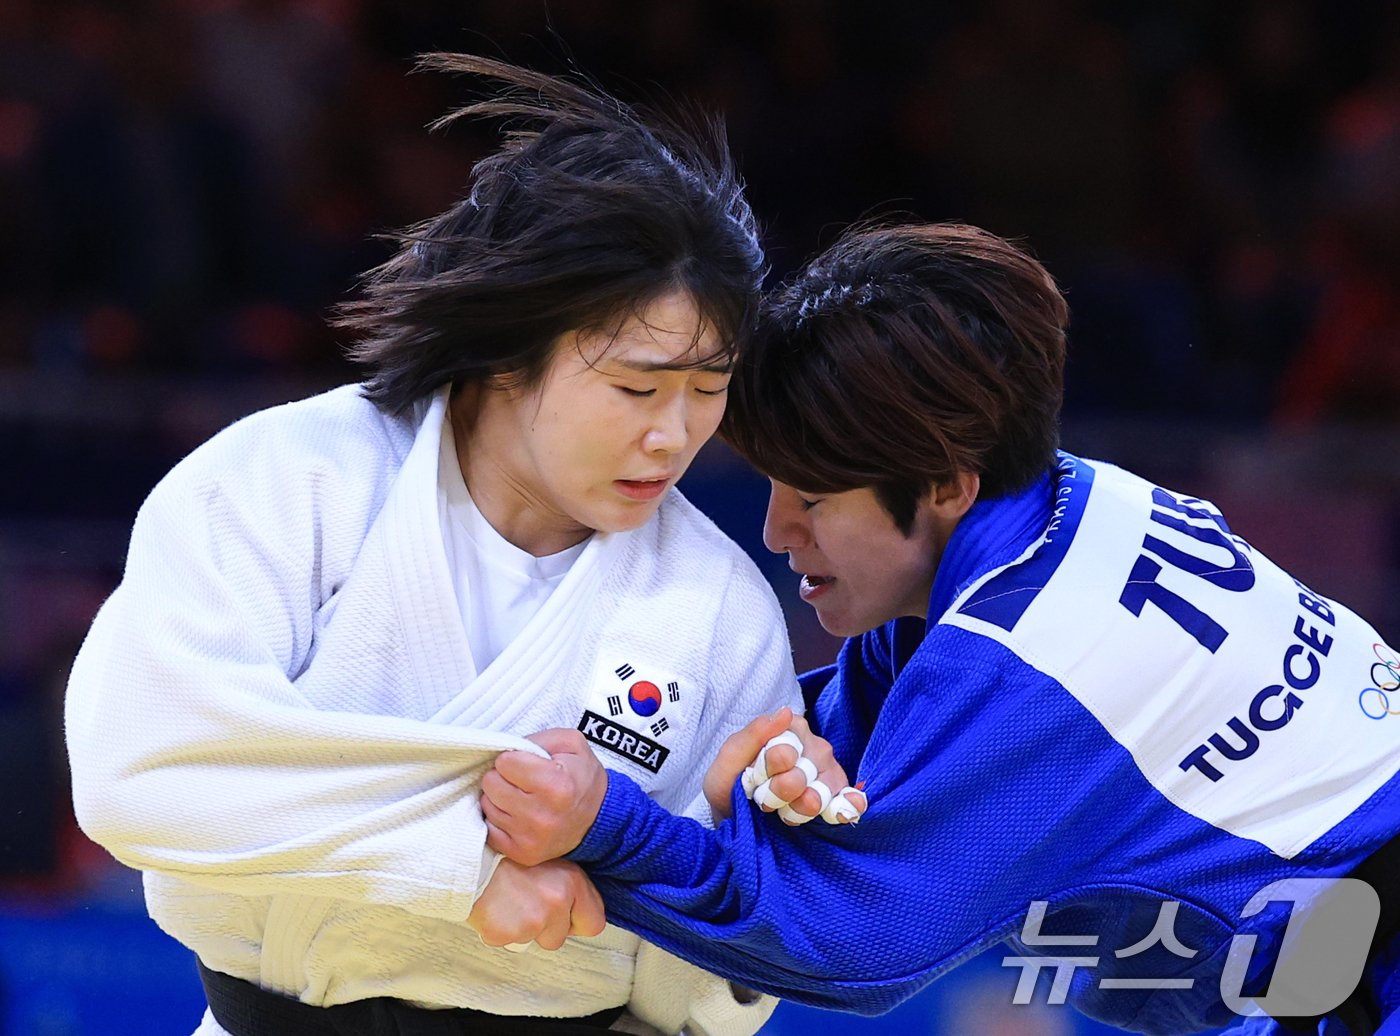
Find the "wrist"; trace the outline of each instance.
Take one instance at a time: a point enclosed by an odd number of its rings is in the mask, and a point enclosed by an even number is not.
[[[643,808],[650,801],[633,781],[606,769],[603,793],[594,821],[579,844],[564,858],[580,864],[607,864],[625,847],[626,834],[639,808]]]
[[[589,827],[584,833],[584,838],[596,823],[608,793],[612,772],[605,767],[599,765],[589,789],[589,795],[585,801],[583,813],[589,818]]]

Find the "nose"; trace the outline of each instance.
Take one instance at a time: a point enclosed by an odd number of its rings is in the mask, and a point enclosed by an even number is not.
[[[763,540],[766,547],[774,553],[790,552],[794,549],[805,546],[810,542],[810,533],[805,513],[796,490],[782,483],[770,479],[771,491],[763,529]]]
[[[648,453],[675,454],[683,452],[688,445],[689,435],[687,420],[687,406],[684,394],[678,394],[652,411],[650,426],[644,436],[643,447]]]

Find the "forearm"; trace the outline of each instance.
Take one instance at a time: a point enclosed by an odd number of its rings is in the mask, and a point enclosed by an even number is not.
[[[179,619],[135,607],[120,590],[104,609],[75,665],[68,700],[68,734],[75,805],[84,830],[124,863],[247,896],[292,892],[391,905],[426,915],[463,919],[476,889],[485,836],[474,791],[494,755],[490,745],[526,749],[521,739],[388,717],[319,711],[302,703],[274,660],[249,649],[235,659],[212,660],[195,635],[180,636]],[[168,639],[152,644],[150,629],[163,625]]]
[[[138,515],[122,584],[103,607],[73,667],[65,708],[76,814],[85,831],[126,864],[247,896],[292,892],[381,904],[461,921],[477,888],[485,834],[474,790],[498,748],[534,748],[518,738],[378,713],[321,694],[318,708],[302,690],[311,679],[328,686],[357,674],[353,653],[326,649],[318,622],[328,592],[320,576],[330,567],[346,575],[345,559],[333,563],[316,547],[322,526],[305,496],[288,491],[282,507],[258,510],[228,498],[210,480],[174,474],[162,483]]]
[[[598,819],[583,842],[569,857],[589,871],[606,903],[609,920],[706,969],[761,991],[815,1006],[862,1013],[881,1013],[916,992],[935,975],[936,948],[896,935],[883,943],[872,927],[879,916],[861,893],[870,890],[853,828],[791,829],[756,811],[736,793],[733,819],[711,832],[689,819],[673,816],[647,799],[634,784],[613,774]]]

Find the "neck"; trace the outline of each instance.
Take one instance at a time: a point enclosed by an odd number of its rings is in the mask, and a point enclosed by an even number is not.
[[[450,400],[449,414],[459,468],[475,505],[487,522],[507,541],[537,557],[552,555],[584,541],[593,533],[551,504],[526,475],[529,466],[512,445],[520,440],[503,421],[502,407],[493,406],[495,391],[478,385],[465,387]]]
[[[929,560],[927,578],[920,581],[906,605],[905,615],[927,621],[931,593],[946,549],[962,519],[962,514],[949,515],[930,510],[921,514],[921,520],[927,523],[923,529],[918,528],[910,535],[921,535]]]

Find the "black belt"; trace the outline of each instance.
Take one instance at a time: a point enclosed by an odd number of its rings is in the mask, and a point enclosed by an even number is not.
[[[327,1007],[316,1007],[260,988],[254,984],[211,970],[199,961],[199,973],[213,1017],[231,1036],[596,1036],[622,1015],[624,1008],[618,1007],[578,1018],[545,1018],[496,1015],[467,1008],[427,1009],[394,998],[378,997]]]

